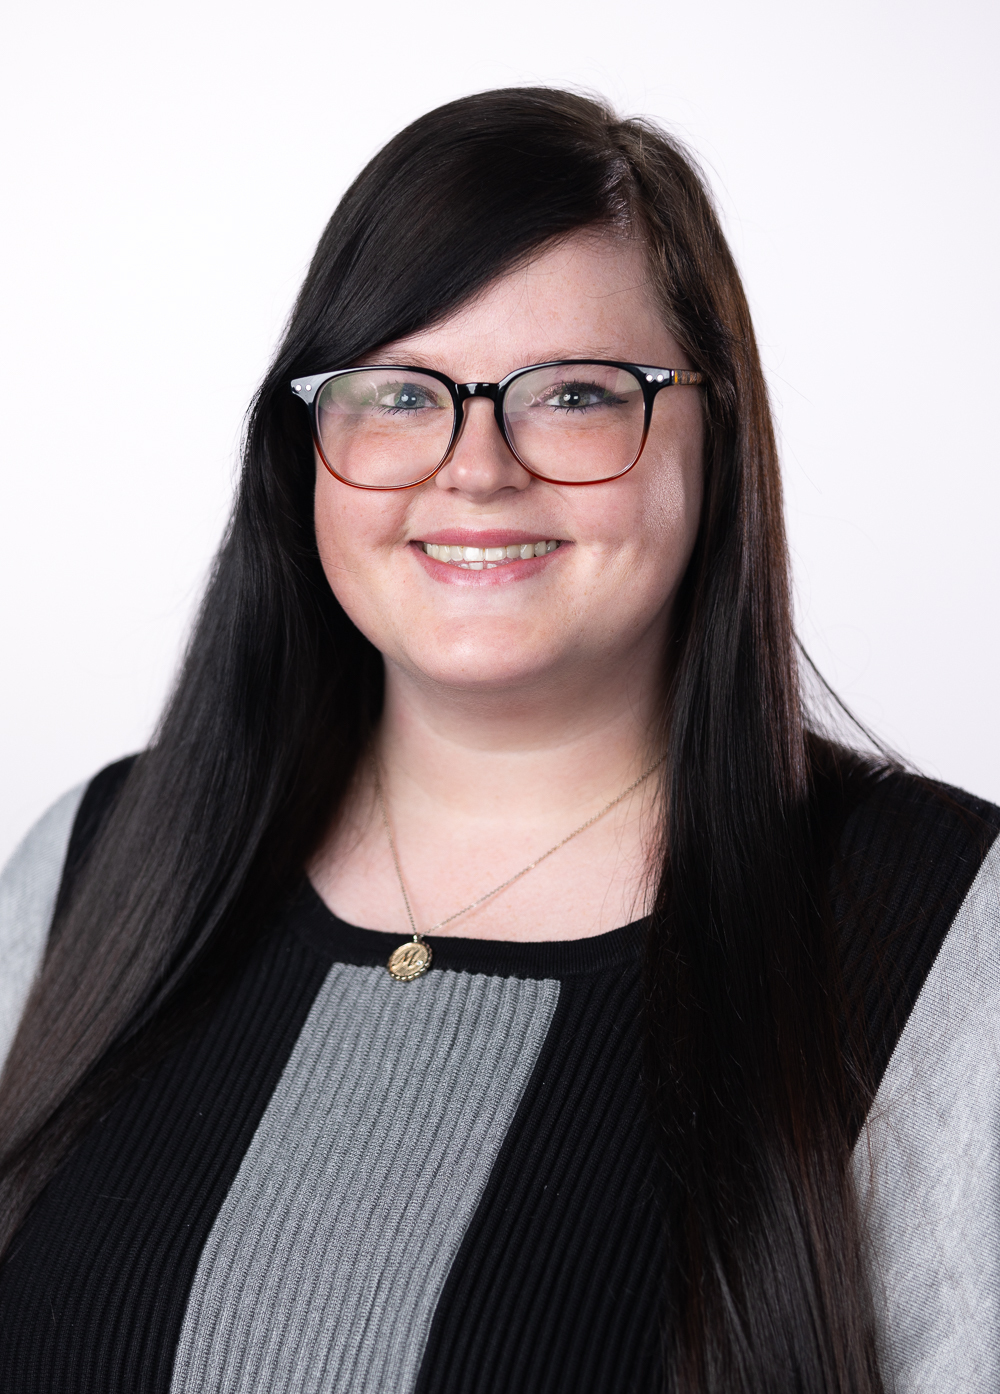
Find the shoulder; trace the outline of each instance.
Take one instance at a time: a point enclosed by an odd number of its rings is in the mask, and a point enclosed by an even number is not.
[[[845,819],[838,846],[842,895],[862,896],[889,909],[930,897],[936,907],[954,912],[985,859],[1000,830],[1000,808],[963,790],[898,770],[881,770],[870,778]]]
[[[996,895],[994,863],[1000,822],[1000,808],[965,791],[892,769],[875,774],[844,820],[834,863],[831,893],[839,933],[846,998],[863,1013],[867,1058],[863,1067],[873,1086],[878,1085],[919,997],[968,897]]]
[[[44,952],[47,937],[58,905],[68,897],[74,879],[85,861],[93,840],[135,761],[133,756],[106,767],[90,780],[68,791],[33,824],[0,873],[0,1065],[4,1059],[18,1025],[25,1000]]]
[[[872,1054],[883,1057],[875,1094],[855,1151],[855,1175],[871,1248],[873,1284],[882,1337],[884,1370],[899,1391],[921,1388],[991,1389],[1000,1386],[1000,1344],[994,1335],[1000,1314],[1000,840],[1000,810],[963,792],[905,776],[892,776],[848,820],[841,846],[845,869],[844,904],[853,892],[856,915],[867,909],[881,918],[865,976],[866,1010],[874,1040]]]
[[[1000,830],[1000,811],[996,805],[952,786],[892,768],[873,772],[845,820],[840,841],[841,856],[857,871],[878,866],[919,874],[928,885],[943,882],[982,861]]]

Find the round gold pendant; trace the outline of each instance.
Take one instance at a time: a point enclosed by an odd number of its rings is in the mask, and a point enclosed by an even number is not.
[[[423,939],[413,939],[397,947],[389,957],[387,965],[388,971],[392,978],[401,982],[411,981],[426,973],[431,964],[432,954],[430,946]]]

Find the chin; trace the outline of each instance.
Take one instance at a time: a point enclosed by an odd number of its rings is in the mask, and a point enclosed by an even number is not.
[[[429,650],[410,650],[400,656],[403,666],[433,684],[465,691],[483,691],[511,689],[542,680],[554,668],[552,647],[520,646],[502,635],[495,635],[485,642],[475,643],[444,644]]]

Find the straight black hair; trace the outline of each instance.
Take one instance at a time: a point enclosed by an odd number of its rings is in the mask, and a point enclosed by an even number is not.
[[[839,978],[825,884],[835,795],[862,766],[806,729],[797,678],[778,466],[767,396],[744,292],[702,180],[686,151],[652,124],[619,118],[597,101],[551,89],[509,89],[457,100],[415,121],[376,156],[350,187],[323,234],[278,352],[251,409],[235,508],[176,687],[151,747],[138,758],[55,925],[0,1087],[0,1244],[7,1244],[56,1167],[149,1053],[166,1049],[227,979],[319,844],[381,712],[382,658],[337,605],[319,565],[312,515],[314,464],[305,411],[288,390],[290,378],[342,365],[445,316],[506,270],[576,229],[608,227],[643,240],[665,321],[695,367],[707,374],[705,492],[699,535],[678,603],[661,724],[668,749],[662,864],[649,931],[646,982],[646,1073],[664,1165],[663,1344],[666,1387],[695,1394],[779,1391],[867,1394],[880,1389],[859,1224],[854,1210]]]

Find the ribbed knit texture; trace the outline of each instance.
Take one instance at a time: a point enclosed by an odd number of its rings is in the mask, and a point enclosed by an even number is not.
[[[441,1287],[493,1167],[551,1021],[559,993],[558,983],[438,971],[408,985],[394,982],[384,969],[335,965],[321,990],[205,1248],[190,1298],[172,1383],[173,1394],[220,1390],[243,1394],[309,1394],[327,1390],[377,1394],[411,1389]]]
[[[995,842],[958,914],[895,1047],[855,1155],[855,1173],[873,1253],[873,1281],[887,1390],[958,1394],[991,1394],[1000,1389],[1000,1054],[1000,842]]]
[[[384,961],[398,938],[342,924],[304,883],[184,1043],[141,1075],[84,1138],[33,1208],[0,1270],[0,1389],[5,1394],[300,1394],[544,1394],[651,1394],[658,1389],[664,1271],[671,1258],[662,1232],[656,1152],[642,1078],[641,922],[589,940],[527,944],[436,938],[431,974],[409,985],[390,981]],[[897,1394],[932,1388],[992,1389],[1000,1364],[990,1334],[1000,1313],[1000,1098],[1000,905],[996,855],[983,866],[1000,814],[972,797],[894,775],[879,782],[846,822],[833,889],[846,979],[864,1028],[853,1105],[859,1127],[874,1091],[877,1105],[855,1155],[871,1228],[886,1370],[900,1377]],[[77,871],[126,771],[119,766],[92,782],[75,823],[66,865]],[[59,859],[32,882],[47,906],[55,902]],[[945,1330],[952,1367],[933,1364]],[[949,1384],[956,1359],[968,1357],[961,1381]]]
[[[211,1021],[186,1046],[146,1074],[91,1131],[36,1204],[0,1270],[0,1391],[14,1394],[167,1394],[187,1300],[201,1251],[329,966],[291,935],[272,937],[219,1005]]]
[[[843,832],[834,882],[834,912],[840,928],[846,995],[856,1006],[855,1045],[849,1053],[857,1084],[850,1123],[857,1133],[941,945],[1000,828],[1000,809],[964,792],[906,776],[892,775],[882,780],[874,792],[850,815]]]
[[[613,973],[571,975],[563,980],[558,1011],[532,1083],[443,1293],[417,1388],[420,1394],[574,1394],[584,1390],[602,1394],[655,1390],[660,1338],[660,1295],[664,1281],[666,1254],[656,1191],[656,1160],[641,1078],[641,997],[637,961]]]

